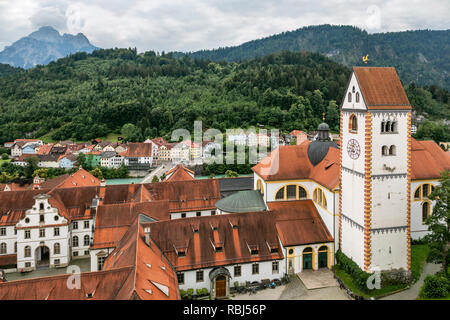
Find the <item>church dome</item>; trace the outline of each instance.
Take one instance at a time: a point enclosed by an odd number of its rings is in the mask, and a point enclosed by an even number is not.
[[[328,152],[330,147],[332,147],[337,149],[339,148],[337,144],[333,141],[325,141],[315,140],[310,143],[308,147],[307,154],[310,161],[313,166],[315,166],[322,161],[327,154]]]
[[[318,130],[319,131],[329,131],[330,129],[327,123],[323,123],[319,124],[317,131]]]

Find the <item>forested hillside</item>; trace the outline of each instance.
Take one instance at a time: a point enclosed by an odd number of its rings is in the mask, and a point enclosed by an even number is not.
[[[326,112],[326,119],[333,131],[338,131],[338,108],[350,74],[350,69],[336,63],[320,54],[283,52],[239,63],[215,62],[187,57],[175,58],[169,54],[157,56],[153,51],[138,55],[135,49],[110,49],[95,51],[91,54],[78,53],[50,64],[0,77],[0,143],[23,137],[41,137],[45,135],[55,140],[73,139],[83,141],[113,133],[119,133],[124,124],[131,123],[136,126],[135,140],[160,136],[169,138],[173,129],[184,128],[192,131],[193,120],[203,120],[203,129],[214,128],[222,130],[239,127],[244,128],[260,124],[288,131],[295,129],[308,130],[315,129],[322,120],[322,114]],[[448,91],[437,88],[433,91],[413,86],[408,89],[409,98],[431,117],[443,118],[448,112]]]
[[[363,56],[369,55],[368,66],[395,66],[405,84],[412,82],[422,85],[436,85],[450,89],[450,61],[447,56],[450,51],[450,30],[439,31],[431,30],[423,30],[369,34],[365,31],[351,26],[342,26],[320,25],[318,26],[310,26],[295,30],[248,42],[238,46],[221,48],[213,50],[205,50],[189,53],[190,57],[210,59],[214,61],[239,61],[253,58],[257,56],[263,56],[283,50],[317,52],[324,54],[336,61],[349,67],[357,65],[365,65],[362,60]]]

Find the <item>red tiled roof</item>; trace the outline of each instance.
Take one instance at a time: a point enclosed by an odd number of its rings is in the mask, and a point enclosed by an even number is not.
[[[278,239],[273,216],[266,212],[252,212],[248,213],[241,213],[178,219],[166,221],[147,223],[143,223],[144,227],[150,227],[150,237],[162,251],[177,271],[228,265],[239,263],[245,263],[278,259],[283,259],[283,254]],[[252,255],[249,248],[258,248],[258,253]],[[269,250],[268,243],[277,250],[272,254]],[[176,251],[185,251],[185,256],[178,256]],[[212,245],[221,246],[222,250],[216,251]],[[238,226],[233,229],[232,224]]]
[[[41,185],[42,188],[68,188],[90,186],[100,186],[100,180],[95,177],[90,173],[81,168],[71,175],[67,174],[63,175],[47,181],[43,182]]]
[[[446,170],[450,170],[450,155],[444,151],[433,141],[418,141],[411,137],[411,180],[432,179],[438,179],[442,171]]]
[[[163,181],[188,181],[195,180],[194,176],[193,178],[194,172],[190,170],[182,165],[183,164],[178,164],[173,168],[166,172],[166,177]]]
[[[152,143],[129,143],[126,151],[120,154],[126,157],[151,157],[152,155]]]
[[[400,80],[395,69],[391,67],[352,67],[361,90],[363,97],[368,109],[411,109],[411,106]]]
[[[333,238],[321,218],[312,200],[301,200],[299,201],[284,201],[268,202],[268,206],[274,215],[276,223],[276,227],[282,243],[284,247],[290,246],[319,243],[333,242]]]
[[[0,270],[2,267],[6,267],[15,266],[17,263],[17,254],[11,254],[7,255],[0,255]]]

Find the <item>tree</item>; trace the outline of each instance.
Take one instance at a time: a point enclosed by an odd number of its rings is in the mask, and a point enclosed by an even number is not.
[[[135,142],[141,140],[142,138],[142,136],[141,129],[137,127],[134,124],[130,123],[126,123],[128,124],[124,124],[121,130],[121,133],[127,141]]]
[[[8,173],[3,171],[2,173],[1,171],[0,178],[0,183],[5,183],[11,180],[12,179],[12,175],[8,174]]]
[[[425,237],[430,244],[440,249],[444,273],[447,271],[448,253],[448,247],[450,240],[450,170],[446,170],[441,174],[440,185],[435,187],[434,191],[429,196],[431,200],[436,200],[432,214],[427,218],[426,223],[428,226],[431,233]]]
[[[77,162],[80,167],[87,168],[86,157],[84,153],[79,153],[77,157]]]
[[[90,171],[90,172],[93,176],[99,179],[102,179],[103,177],[103,176],[102,172],[100,168],[97,167]]]
[[[41,178],[47,179],[49,176],[49,170],[46,168],[42,168],[35,170],[33,173],[33,177],[38,176]]]
[[[160,182],[160,181],[157,175],[154,175],[152,179],[152,183],[156,182]]]
[[[227,170],[225,173],[225,177],[230,178],[234,177],[238,177],[238,173],[234,171],[230,170]]]
[[[3,153],[1,157],[3,161],[4,160],[7,160],[9,158],[7,153]]]
[[[27,164],[24,171],[26,178],[32,178],[33,174],[38,168],[39,159],[37,157],[33,156],[26,159]]]

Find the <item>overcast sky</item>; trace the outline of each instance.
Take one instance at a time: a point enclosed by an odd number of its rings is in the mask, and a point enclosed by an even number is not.
[[[78,1],[56,0],[0,0],[0,50],[15,41],[42,26],[51,25],[62,33],[84,33],[94,45],[105,48],[114,47],[137,47],[139,52],[148,50],[163,51],[192,51],[240,44],[247,41],[298,28],[309,25],[326,24],[337,24],[354,25],[365,29],[369,32],[401,31],[415,29],[430,29],[441,30],[450,28],[450,0],[375,0],[371,1],[345,0],[82,0]]]

